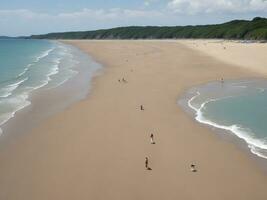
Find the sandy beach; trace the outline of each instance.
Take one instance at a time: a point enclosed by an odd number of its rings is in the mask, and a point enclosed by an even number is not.
[[[84,200],[92,199],[97,200],[112,200],[125,199],[130,200],[143,199],[160,200],[164,199],[203,200],[252,200],[267,200],[267,176],[261,166],[246,152],[241,150],[239,146],[230,141],[224,140],[215,134],[211,129],[196,122],[177,105],[177,101],[189,87],[215,80],[248,77],[264,77],[267,73],[264,53],[267,49],[267,44],[245,44],[228,42],[225,50],[219,42],[205,44],[201,41],[175,41],[64,41],[83,50],[104,66],[102,74],[94,78],[91,92],[87,98],[73,105],[64,111],[54,115],[28,133],[14,139],[0,151],[0,199],[17,200],[71,200],[75,199]],[[196,164],[197,172],[193,174],[190,170],[190,163]],[[156,145],[151,145],[149,135],[153,132]],[[145,157],[149,158],[150,171],[145,169]],[[144,105],[144,110],[140,111],[140,105]],[[127,81],[122,83],[122,77]]]
[[[234,65],[238,66],[245,69],[252,70],[266,75],[267,71],[266,69],[267,65],[266,56],[267,47],[266,43],[258,43],[247,41],[239,41],[217,40],[193,40],[187,39],[189,40],[180,40],[179,42],[191,48],[205,53],[223,62]]]

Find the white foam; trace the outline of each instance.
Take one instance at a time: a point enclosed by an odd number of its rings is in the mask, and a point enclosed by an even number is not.
[[[59,49],[59,51],[55,54],[60,56],[60,58],[56,58],[46,67],[50,67],[46,75],[46,79],[41,82],[36,86],[24,86],[22,94],[16,94],[12,95],[12,91],[16,89],[24,82],[28,80],[28,77],[15,83],[11,84],[4,88],[0,89],[0,94],[2,94],[0,97],[7,97],[0,100],[0,104],[4,106],[8,106],[8,111],[0,114],[0,126],[4,124],[14,117],[17,112],[31,104],[31,103],[28,99],[32,91],[36,90],[45,86],[52,80],[52,77],[60,72],[60,68],[61,60],[67,57],[72,59],[74,57],[71,50],[63,46],[57,46],[45,51],[41,55],[37,57],[35,61],[27,66],[17,77],[21,77],[26,74],[27,71],[34,65],[42,59],[48,56],[53,50]],[[71,74],[57,85],[60,85],[67,81],[67,80],[73,76]],[[72,71],[73,66],[67,69],[74,74],[79,73],[73,70]],[[0,128],[0,136],[4,131]],[[76,62],[75,64],[74,66],[76,66]],[[3,92],[1,93],[1,89]]]
[[[66,82],[71,78],[78,74],[78,72],[74,70],[69,70],[70,75],[65,77],[65,79],[61,81],[50,87],[45,88],[47,89],[53,89],[58,87]]]
[[[59,73],[61,61],[63,58],[64,57],[71,60],[72,63],[73,61],[73,66],[65,67],[61,70],[67,70],[69,73],[68,77],[67,74],[65,78],[65,79],[61,81],[50,87],[45,88],[48,89],[52,89],[57,87],[63,84],[67,81],[72,77],[78,74],[78,72],[74,70],[73,71],[73,67],[78,65],[80,62],[74,59],[74,55],[71,52],[71,50],[66,48],[67,47],[61,46],[59,47],[60,51],[58,54],[61,55],[61,58],[58,58],[54,60],[55,64],[54,64],[52,69],[50,71],[47,76],[48,77],[47,80],[48,80],[47,84],[52,80],[51,77]],[[69,64],[70,62],[70,61],[68,62]]]
[[[51,69],[49,70],[47,75],[46,76],[46,80],[43,80],[40,84],[40,85],[33,87],[28,87],[29,90],[30,88],[30,92],[31,92],[35,90],[39,89],[45,86],[52,80],[51,77],[52,76],[57,74],[58,72],[59,74],[59,65],[62,58],[56,58],[53,62],[55,63],[53,64]]]
[[[39,86],[35,87],[25,87],[26,91],[27,89],[28,91],[21,94],[17,95],[11,97],[13,91],[17,89],[21,84],[28,80],[28,77],[15,83],[10,84],[5,87],[0,89],[0,97],[4,98],[6,99],[1,100],[0,103],[4,104],[6,106],[11,106],[15,108],[11,111],[6,113],[1,113],[0,118],[0,126],[1,126],[7,122],[12,118],[14,117],[17,112],[30,105],[31,103],[32,102],[28,101],[29,93],[30,93],[34,90],[36,90],[48,84],[51,75],[58,73],[58,64],[60,63],[60,59],[55,61],[55,66],[51,69],[47,76],[47,80],[41,83]],[[42,59],[49,55],[55,48],[52,48],[44,52],[39,56],[38,56],[34,62],[30,64],[25,68],[23,72],[18,75],[17,78],[23,76],[29,69],[33,64],[38,62]],[[3,132],[3,131],[0,127],[0,136]]]
[[[63,59],[60,58],[58,58],[54,60],[54,63],[56,64],[52,65],[52,68],[50,69],[48,75],[47,73],[47,78],[49,82],[51,79],[50,77],[58,73],[59,71],[59,67],[60,61]]]
[[[260,150],[266,150],[267,152],[267,142],[258,139],[253,137],[254,134],[252,133],[247,129],[245,129],[240,126],[235,124],[228,126],[221,125],[211,121],[205,118],[202,111],[208,103],[219,100],[221,99],[210,99],[201,104],[200,108],[197,108],[192,105],[193,100],[195,100],[200,94],[198,91],[197,94],[191,98],[188,102],[188,106],[196,112],[196,116],[195,118],[198,122],[221,129],[226,130],[231,132],[237,136],[241,139],[243,139],[248,145],[248,146],[252,153],[260,157],[267,159],[267,156],[261,153]],[[226,97],[224,98],[228,98],[230,97]]]
[[[12,111],[5,113],[1,113],[0,118],[0,126],[1,126],[7,122],[12,118],[14,117],[17,112],[30,105],[32,103],[26,99],[28,99],[28,94],[26,93],[22,93],[24,94],[17,95],[11,98],[9,98],[4,100],[3,99],[1,103],[12,105],[13,105],[14,109]],[[0,136],[3,132],[1,128],[0,127]]]
[[[28,80],[28,77],[15,83],[10,84],[6,86],[5,87],[0,89],[0,96],[1,98],[5,98],[11,96],[13,91],[17,89],[21,84]]]
[[[33,64],[34,63],[31,63],[27,65],[26,68],[16,77],[18,78],[24,75],[25,73],[26,75],[26,73],[30,68]]]
[[[43,52],[43,54],[42,52],[40,56],[37,56],[36,60],[34,61],[36,62],[40,62],[38,61],[46,57],[53,51],[57,48],[54,47],[50,49]]]
[[[40,61],[42,59],[46,57],[53,51],[57,48],[54,47],[52,48],[47,50],[43,52],[38,56],[36,58],[34,62],[27,65],[25,69],[19,74],[18,74],[17,78],[18,78],[24,75],[24,73],[25,75],[28,70],[29,72],[30,67],[34,65],[34,63],[36,63]]]

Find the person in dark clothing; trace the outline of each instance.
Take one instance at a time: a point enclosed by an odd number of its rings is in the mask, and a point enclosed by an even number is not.
[[[154,139],[154,137],[153,132],[150,136],[151,144],[155,144]]]

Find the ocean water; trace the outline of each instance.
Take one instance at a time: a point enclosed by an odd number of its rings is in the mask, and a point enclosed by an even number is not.
[[[222,82],[219,81],[206,84],[192,89],[188,91],[183,100],[178,102],[192,111],[196,120],[201,123],[224,130],[224,134],[231,134],[236,136],[246,142],[248,147],[252,153],[260,157],[267,159],[267,80],[263,79],[251,79],[247,80],[234,80]]]
[[[83,62],[90,63],[87,57],[81,53],[78,49],[55,41],[39,40],[19,40],[0,40],[0,134],[3,134],[2,126],[15,116],[17,112],[32,104],[30,96],[35,90],[47,90],[58,87],[70,79],[74,77],[79,73],[78,66],[84,64]],[[91,74],[98,69],[97,66],[88,66]]]

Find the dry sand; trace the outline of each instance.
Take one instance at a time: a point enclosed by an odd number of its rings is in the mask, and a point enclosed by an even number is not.
[[[87,99],[50,118],[30,133],[16,139],[0,152],[0,199],[7,200],[111,200],[140,200],[144,199],[155,200],[189,199],[204,200],[227,200],[267,200],[267,177],[251,157],[234,144],[221,139],[208,128],[197,123],[177,106],[177,99],[188,88],[194,85],[222,78],[230,78],[260,76],[258,73],[240,68],[235,65],[227,64],[203,53],[187,47],[178,41],[72,41],[70,43],[91,54],[94,58],[105,66],[103,74],[95,78],[92,91]],[[189,167],[193,161],[197,166],[198,172],[192,173]],[[151,171],[145,170],[145,156],[149,156],[149,164]],[[155,145],[150,144],[149,134],[154,132]],[[117,81],[124,77],[129,83],[121,83]],[[144,105],[145,111],[140,111],[140,104]],[[250,56],[248,50],[244,56]]]
[[[252,71],[263,73],[261,74],[267,75],[267,43],[245,43],[241,41],[216,40],[180,40],[179,42],[186,45],[194,50],[198,50],[218,59],[223,62],[236,65],[245,69],[254,70]]]

